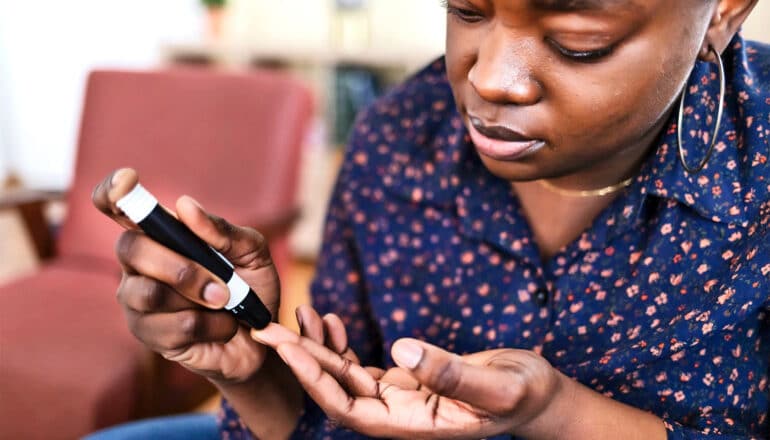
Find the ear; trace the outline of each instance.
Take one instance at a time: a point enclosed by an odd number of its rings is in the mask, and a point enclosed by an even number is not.
[[[758,2],[758,0],[718,0],[713,12],[712,18],[701,48],[699,54],[699,59],[706,61],[716,61],[713,54],[709,49],[710,45],[720,54],[724,51],[735,34]]]

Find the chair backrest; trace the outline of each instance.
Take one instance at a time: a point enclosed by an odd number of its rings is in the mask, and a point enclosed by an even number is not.
[[[95,71],[89,76],[83,110],[73,184],[68,194],[68,210],[57,245],[59,255],[94,257],[114,260],[114,242],[119,229],[92,206],[91,191],[114,168],[129,166],[137,169],[142,182],[163,203],[172,208],[177,197],[187,193],[199,200],[206,209],[237,224],[256,225],[265,217],[280,216],[282,211],[294,209],[302,144],[309,123],[313,105],[309,91],[297,80],[277,72],[257,71],[238,73],[201,69],[172,69],[160,71]]]

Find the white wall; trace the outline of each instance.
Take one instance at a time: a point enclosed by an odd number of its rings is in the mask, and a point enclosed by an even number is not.
[[[4,116],[10,114],[11,110],[11,105],[4,79],[8,76],[6,72],[8,63],[5,60],[4,39],[0,37],[0,184],[4,181],[9,171],[9,154],[7,145],[9,144],[8,138],[8,123],[4,123]]]
[[[770,43],[770,0],[758,0],[757,4],[755,8],[744,27],[744,36],[747,38]]]
[[[5,145],[5,141],[3,135],[3,130],[1,125],[0,127],[0,183],[1,185],[5,177],[8,173],[9,168],[8,163],[8,159],[6,158],[7,150],[4,145]],[[0,102],[5,102],[2,98],[2,93],[0,93]]]
[[[228,12],[226,22],[226,40],[238,45],[255,44],[259,46],[272,45],[278,47],[324,49],[330,41],[331,24],[333,0],[228,0]]]
[[[390,47],[405,48],[420,53],[443,53],[445,42],[445,31],[446,27],[445,10],[441,8],[439,0],[388,0],[384,1],[372,1],[370,17],[372,25],[372,47],[386,50]]]
[[[6,154],[0,154],[0,174],[12,169],[30,186],[44,188],[65,188],[70,180],[84,81],[88,71],[95,67],[139,67],[157,63],[159,46],[163,40],[187,40],[199,34],[201,23],[198,0],[137,0],[127,1],[105,0],[0,0],[0,131]]]

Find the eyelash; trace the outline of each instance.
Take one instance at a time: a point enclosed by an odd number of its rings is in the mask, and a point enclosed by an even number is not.
[[[601,49],[586,51],[573,51],[562,46],[548,37],[547,41],[562,57],[570,61],[588,64],[596,62],[612,54],[615,46],[610,46]],[[477,23],[485,18],[480,14],[468,9],[454,7],[449,5],[447,0],[441,0],[439,4],[447,10],[447,13],[453,15],[457,18],[467,23]]]
[[[446,9],[448,14],[453,15],[459,19],[467,23],[476,23],[482,20],[484,17],[480,14],[468,9],[454,7],[449,5],[447,0],[441,0],[440,3],[442,7]]]
[[[612,54],[614,50],[614,46],[610,46],[596,50],[582,51],[574,51],[566,48],[551,39],[547,39],[548,43],[563,57],[572,61],[583,63],[591,63],[596,62]]]

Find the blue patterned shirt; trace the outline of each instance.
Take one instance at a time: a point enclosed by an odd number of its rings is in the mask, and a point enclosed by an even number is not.
[[[579,237],[544,262],[510,184],[490,174],[478,159],[453,101],[443,60],[438,60],[362,113],[355,128],[329,209],[322,251],[312,289],[313,305],[322,313],[338,313],[347,325],[351,345],[366,365],[393,366],[388,349],[397,338],[415,337],[460,354],[505,347],[536,350],[561,371],[606,396],[663,417],[671,439],[765,438],[770,434],[768,418],[770,346],[770,170],[767,163],[770,133],[770,48],[736,37],[724,55],[728,85],[724,120],[713,157],[702,172],[694,176],[685,173],[677,157],[676,122],[672,120],[631,185],[607,207]],[[699,63],[687,89],[685,141],[690,163],[695,164],[706,150],[718,96],[718,78],[713,65]],[[293,439],[364,439],[362,435],[335,426],[309,398]],[[223,432],[225,439],[249,436],[225,402]]]

